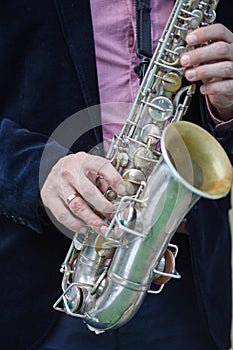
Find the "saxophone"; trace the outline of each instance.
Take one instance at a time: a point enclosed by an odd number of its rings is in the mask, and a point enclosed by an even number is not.
[[[62,287],[63,293],[55,303],[54,308],[81,319],[87,324],[88,328],[98,334],[106,330],[120,327],[131,319],[139,309],[147,293],[157,294],[171,278],[181,278],[175,267],[175,261],[179,248],[170,242],[183,218],[200,197],[215,199],[225,196],[230,191],[232,180],[232,170],[230,162],[223,149],[214,138],[199,126],[181,120],[185,114],[195,91],[195,85],[181,87],[184,70],[179,61],[181,54],[192,49],[185,42],[186,34],[198,27],[211,24],[215,19],[215,10],[219,0],[178,0],[175,4],[128,116],[120,134],[114,136],[106,157],[110,160],[125,180],[128,194],[120,198],[110,187],[104,195],[116,205],[116,212],[109,222],[109,227],[104,237],[99,235],[89,228],[85,237],[76,233],[60,270],[63,274]]]

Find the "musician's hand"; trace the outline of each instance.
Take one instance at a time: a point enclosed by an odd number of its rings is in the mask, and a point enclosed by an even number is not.
[[[72,231],[77,232],[85,232],[88,225],[98,233],[103,234],[106,230],[107,225],[105,221],[90,208],[92,207],[102,213],[107,217],[114,211],[113,205],[105,198],[103,194],[109,186],[119,194],[124,194],[125,190],[124,182],[119,174],[108,160],[97,156],[93,156],[83,152],[79,152],[76,154],[66,156],[58,161],[51,171],[46,180],[41,191],[41,196],[43,203],[52,213],[58,221]]]
[[[188,69],[186,69],[185,76],[190,82],[194,82],[198,80],[202,80],[201,93],[208,95],[209,101],[216,109],[221,119],[226,121],[233,118],[233,33],[224,26],[220,24],[214,24],[212,25],[196,29],[186,37],[187,44],[195,46],[200,44],[201,47],[190,51],[181,57],[181,64]],[[204,43],[211,41],[212,43],[208,45]]]

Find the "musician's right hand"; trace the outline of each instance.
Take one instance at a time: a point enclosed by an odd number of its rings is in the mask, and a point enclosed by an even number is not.
[[[44,206],[50,209],[55,218],[62,224],[72,231],[86,233],[88,226],[100,234],[104,234],[107,228],[107,224],[95,211],[95,210],[107,217],[111,215],[114,211],[114,207],[112,203],[105,198],[104,193],[109,186],[119,195],[125,194],[125,185],[123,179],[109,161],[101,157],[90,155],[84,152],[79,152],[75,154],[68,155],[57,162],[49,174],[41,190],[41,198]]]

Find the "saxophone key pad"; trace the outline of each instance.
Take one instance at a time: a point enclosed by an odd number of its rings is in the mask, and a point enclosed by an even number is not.
[[[174,111],[174,107],[171,101],[166,97],[162,96],[158,96],[151,101],[149,108],[149,113],[153,120],[160,121],[164,121],[168,119],[172,116]]]
[[[161,138],[161,131],[159,127],[157,125],[153,124],[148,124],[144,126],[141,131],[141,139],[145,144],[149,144],[147,143],[150,142],[150,145],[156,145],[159,141]]]
[[[113,201],[117,199],[117,193],[110,188],[108,188],[106,192],[104,194],[105,198],[112,202]]]
[[[171,72],[164,74],[162,85],[163,84],[164,89],[169,92],[175,92],[179,90],[181,86],[181,79],[179,75],[175,73]]]
[[[189,26],[190,28],[195,29],[199,27],[202,22],[203,18],[203,12],[200,10],[197,9],[192,12],[193,17],[191,18],[189,22]]]
[[[146,182],[146,177],[144,173],[141,170],[137,169],[129,169],[131,170],[127,170],[123,175],[123,178],[126,182],[126,190],[127,194],[132,195],[136,194],[140,185],[143,183],[141,182]]]
[[[134,154],[134,163],[136,167],[136,168],[143,169],[143,168],[147,169],[151,161],[154,157],[153,152],[147,148],[141,147],[137,149],[137,150]]]

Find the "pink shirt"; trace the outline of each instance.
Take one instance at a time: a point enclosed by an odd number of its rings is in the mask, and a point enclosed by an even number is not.
[[[102,106],[102,115],[103,135],[105,142],[105,150],[107,150],[112,138],[115,133],[118,135],[127,116],[130,105],[134,100],[139,87],[139,80],[134,70],[139,62],[136,52],[136,35],[135,0],[90,0],[94,31],[95,48],[97,61],[97,69],[100,97],[100,102]],[[162,33],[162,31],[174,4],[173,0],[151,0],[151,14],[153,50],[154,50]],[[207,100],[207,104],[213,121],[216,125],[216,129],[221,136],[227,129],[233,126],[233,121],[224,122],[216,118],[212,113]],[[117,104],[103,105],[110,102],[119,103]],[[128,104],[119,104],[121,102]],[[118,112],[120,107],[121,113]]]
[[[137,75],[133,69],[139,64],[139,60],[136,54],[136,31],[135,0],[91,0],[91,7],[93,22],[95,46],[97,62],[97,68],[100,96],[100,103],[103,104],[111,102],[120,102],[133,103],[139,87],[139,80]],[[110,112],[103,105],[102,112],[103,135],[105,142],[105,148],[106,150],[114,134],[119,134],[120,131],[127,115],[127,111],[124,113],[118,113],[119,107],[127,110],[129,105],[121,105],[113,104]],[[151,13],[153,50],[155,49],[173,5],[173,0],[151,0]]]

